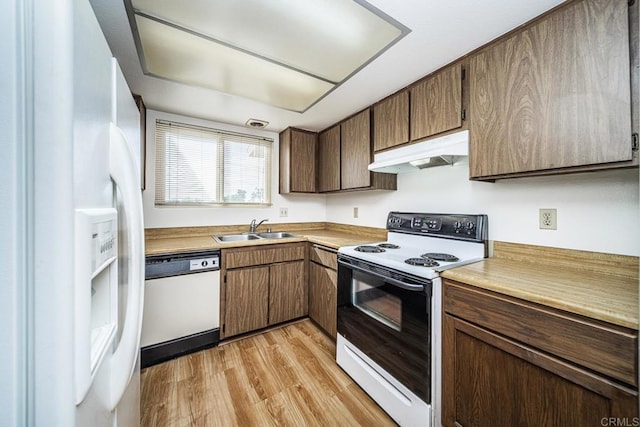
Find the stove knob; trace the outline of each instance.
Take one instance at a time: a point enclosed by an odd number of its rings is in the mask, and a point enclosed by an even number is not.
[[[208,263],[208,261],[204,260],[201,262],[201,266],[203,267],[207,267]]]
[[[462,226],[461,222],[460,221],[456,221],[454,224],[454,228],[457,230],[459,230]]]
[[[475,224],[472,222],[467,222],[466,227],[467,229],[471,231],[472,230],[475,228]]]

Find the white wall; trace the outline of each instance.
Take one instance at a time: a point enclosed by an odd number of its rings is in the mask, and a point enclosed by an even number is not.
[[[495,240],[639,256],[640,250],[639,182],[637,169],[605,171],[599,172],[543,177],[500,180],[493,183],[468,181],[468,165],[457,165],[440,167],[398,175],[398,192],[374,192],[346,193],[329,196],[327,200],[327,221],[370,226],[384,227],[387,214],[390,210],[443,213],[483,213],[489,216],[489,240]],[[538,225],[538,208],[557,208],[557,230],[539,230]],[[353,207],[359,207],[359,219],[353,219]]]
[[[379,227],[384,227],[387,214],[390,210],[425,212],[460,213],[483,213],[489,215],[489,239],[494,240],[640,256],[640,210],[638,169],[618,170],[556,176],[500,180],[493,183],[468,181],[468,164],[440,167],[398,175],[398,190],[354,192],[326,195],[278,195],[278,134],[155,111],[147,110],[147,124],[146,189],[143,193],[145,228],[247,224],[253,219],[269,218],[271,223],[325,221]],[[157,118],[245,133],[250,133],[274,139],[272,194],[273,206],[261,208],[203,207],[193,208],[155,207],[155,122]],[[538,212],[539,208],[556,208],[558,213],[558,230],[539,230],[538,225]],[[288,207],[289,217],[279,218],[279,207]],[[353,218],[353,207],[359,207],[359,218]]]
[[[143,192],[143,200],[145,228],[156,228],[198,226],[249,224],[252,219],[269,219],[269,223],[326,221],[326,196],[320,195],[288,195],[282,196],[278,194],[278,133],[257,130],[226,124],[213,122],[151,110],[147,110],[146,157],[146,188]],[[251,207],[194,207],[190,208],[168,207],[156,207],[154,203],[155,193],[155,125],[156,119],[170,120],[179,122],[248,134],[252,134],[274,139],[274,143],[272,175],[272,206],[259,208]],[[288,217],[283,218],[279,217],[279,207],[288,207]]]

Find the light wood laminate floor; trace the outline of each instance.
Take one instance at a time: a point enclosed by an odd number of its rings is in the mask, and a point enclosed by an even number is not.
[[[335,364],[335,344],[307,319],[295,323],[144,369],[141,373],[141,423],[142,427],[180,426],[395,426],[394,422]]]

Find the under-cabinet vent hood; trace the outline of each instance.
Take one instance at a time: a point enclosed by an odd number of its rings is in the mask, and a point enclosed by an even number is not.
[[[404,146],[375,154],[373,163],[368,166],[369,170],[374,172],[395,173],[412,172],[429,167],[454,164],[463,158],[468,156],[469,132],[467,130],[428,140]]]

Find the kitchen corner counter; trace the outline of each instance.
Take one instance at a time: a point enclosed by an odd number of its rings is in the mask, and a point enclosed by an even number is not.
[[[145,238],[145,255],[157,255],[171,253],[177,253],[201,251],[217,249],[221,246],[210,236],[203,235],[205,236],[187,236],[173,237],[151,238]]]
[[[479,262],[444,271],[441,277],[488,290],[621,326],[637,330],[639,325],[638,318],[638,257],[606,254],[499,242],[494,242],[494,257]]]
[[[246,231],[246,226],[227,226],[193,227],[162,229],[145,229],[145,255],[154,255],[242,247],[306,241],[335,249],[347,245],[353,245],[383,241],[386,240],[386,230],[378,228],[354,226],[323,222],[314,223],[272,224],[272,231],[285,231],[296,235],[296,237],[276,239],[266,239],[247,241],[221,243],[213,239],[212,235],[217,235],[241,233]]]

